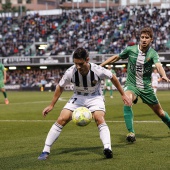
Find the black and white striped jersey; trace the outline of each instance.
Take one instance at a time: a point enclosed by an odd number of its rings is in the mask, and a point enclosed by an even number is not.
[[[87,75],[86,76],[82,76],[78,71],[78,70],[75,65],[74,65],[67,69],[65,73],[59,83],[59,86],[64,87],[69,84],[72,83],[74,84],[74,88],[73,89],[74,93],[81,95],[101,95],[102,93],[101,84],[101,80],[106,79],[104,78],[110,79],[112,78],[112,74],[111,71],[104,68],[98,65],[93,63],[89,63],[90,65],[90,69]]]

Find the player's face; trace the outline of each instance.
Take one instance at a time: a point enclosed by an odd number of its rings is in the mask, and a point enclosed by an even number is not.
[[[87,75],[88,72],[90,67],[88,61],[89,63],[89,58],[85,59],[87,60],[82,59],[78,59],[74,58],[73,61],[76,66],[76,67],[81,75]]]
[[[149,47],[151,43],[153,40],[148,34],[144,33],[142,35],[141,33],[140,40],[140,48],[141,50]]]

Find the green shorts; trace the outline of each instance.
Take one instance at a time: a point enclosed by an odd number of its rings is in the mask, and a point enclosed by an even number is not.
[[[5,88],[5,85],[3,81],[0,81],[0,89]]]
[[[125,86],[124,91],[131,91],[135,94],[137,98],[140,97],[142,99],[143,103],[150,104],[150,105],[154,105],[159,103],[159,101],[156,96],[152,88],[142,89],[132,86]]]
[[[105,86],[108,87],[112,87],[113,85],[111,81],[112,80],[106,80],[105,82]]]

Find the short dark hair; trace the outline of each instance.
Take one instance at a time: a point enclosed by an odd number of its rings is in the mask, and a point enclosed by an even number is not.
[[[88,56],[89,58],[89,54],[87,50],[82,47],[79,47],[74,51],[73,56],[73,60],[74,58],[78,59],[82,59],[86,60],[87,58]]]
[[[141,29],[140,34],[141,37],[141,34],[145,33],[148,34],[152,39],[153,37],[153,29],[149,27],[145,27]]]

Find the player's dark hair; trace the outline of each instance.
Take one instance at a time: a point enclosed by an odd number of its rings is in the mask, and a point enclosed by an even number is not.
[[[145,27],[141,29],[140,34],[140,35],[144,33],[148,34],[152,39],[153,37],[153,29],[149,27]]]
[[[73,60],[74,58],[78,59],[82,59],[86,60],[87,58],[88,56],[89,58],[89,54],[87,50],[82,47],[79,47],[74,51],[73,56]]]

